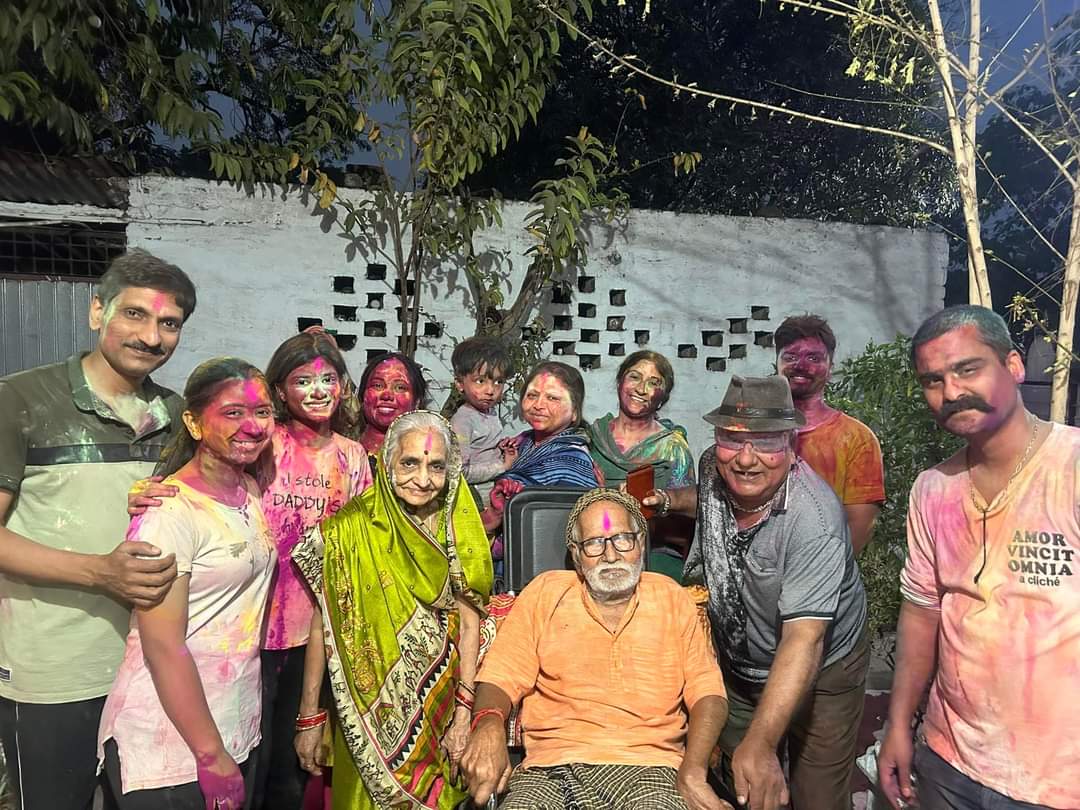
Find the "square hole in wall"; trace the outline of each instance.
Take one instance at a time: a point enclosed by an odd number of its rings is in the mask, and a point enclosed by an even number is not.
[[[557,356],[572,355],[575,353],[575,341],[554,341],[552,353]]]
[[[723,346],[723,342],[724,332],[717,330],[706,330],[702,332],[702,345],[709,347],[719,347]]]
[[[384,293],[378,292],[380,293],[367,293],[367,302],[366,307],[369,309],[374,309],[381,310],[384,306]]]
[[[611,306],[626,306],[626,291],[623,289],[614,289],[609,292],[609,298]]]
[[[343,306],[335,305],[333,308],[334,319],[338,321],[344,321],[351,322],[357,320],[358,307],[354,306]]]
[[[592,354],[583,354],[579,356],[579,366],[581,369],[586,371],[598,369],[601,367],[601,359],[600,355]]]
[[[415,292],[415,280],[409,279],[406,283],[405,287],[407,291],[407,296],[410,297],[414,296]],[[395,295],[401,295],[401,279],[399,278],[394,281],[393,291]]]
[[[366,354],[366,362],[369,363],[378,357],[387,353],[389,349],[383,348],[376,348],[374,349],[367,349]]]
[[[599,343],[599,330],[591,329],[582,329],[580,333],[580,338],[582,342],[595,343]]]
[[[761,347],[770,348],[774,346],[774,336],[773,332],[767,331],[754,331],[754,344]]]
[[[355,280],[353,276],[333,276],[332,281],[332,288],[334,292],[348,294],[355,294]]]
[[[551,300],[553,304],[570,304],[572,299],[572,292],[570,286],[565,283],[557,283],[552,286],[552,296]]]
[[[553,330],[565,331],[573,329],[573,318],[568,315],[555,315],[553,318]]]
[[[357,335],[353,334],[348,334],[338,333],[334,336],[340,350],[344,351],[348,351],[354,348],[357,343]]]
[[[429,321],[424,324],[424,336],[431,338],[441,338],[443,335],[443,327],[441,323]]]
[[[385,338],[387,335],[387,329],[384,321],[366,321],[363,327],[363,333],[365,337],[374,337]]]
[[[611,343],[608,347],[608,354],[611,356],[625,356],[625,345],[622,343]]]
[[[733,334],[746,334],[748,330],[746,318],[734,318],[729,320],[729,331]]]
[[[607,331],[624,331],[625,316],[608,316],[607,321]]]
[[[595,292],[595,277],[591,276],[580,276],[578,279],[578,291],[584,293],[591,293]]]
[[[596,305],[587,303],[579,303],[578,308],[578,313],[579,317],[595,317],[597,313],[597,309]]]
[[[726,370],[726,361],[724,358],[714,357],[710,357],[706,359],[706,370],[714,372],[722,372]]]
[[[756,320],[768,320],[770,316],[770,311],[768,306],[751,306],[751,319]]]
[[[650,334],[649,330],[634,330],[634,339],[638,346],[643,346],[647,345],[650,339]]]
[[[733,344],[729,346],[729,350],[728,359],[745,359],[747,355],[747,346],[744,344]]]
[[[385,281],[387,273],[387,268],[385,264],[377,263],[368,263],[366,270],[366,279],[372,281]]]
[[[692,344],[679,344],[677,348],[677,356],[680,358],[692,359],[697,357],[698,355],[697,347]]]
[[[323,325],[323,321],[321,318],[301,317],[297,317],[297,328],[300,333],[313,326],[319,326]]]

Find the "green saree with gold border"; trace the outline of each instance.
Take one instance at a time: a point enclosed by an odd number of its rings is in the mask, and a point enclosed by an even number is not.
[[[448,451],[447,489],[434,536],[402,509],[386,471],[388,459],[381,456],[373,485],[313,531],[292,556],[320,598],[330,679],[339,720],[334,735],[333,810],[365,810],[377,808],[455,808],[467,795],[463,785],[450,779],[450,762],[440,743],[453,717],[458,670],[456,595],[461,595],[483,612],[493,583],[490,550],[478,509],[460,473],[460,457],[455,444]]]

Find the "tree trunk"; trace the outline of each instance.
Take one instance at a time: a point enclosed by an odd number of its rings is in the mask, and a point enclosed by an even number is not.
[[[928,0],[933,29],[935,60],[942,84],[943,96],[960,193],[967,241],[969,288],[969,303],[992,307],[992,299],[982,240],[977,188],[975,126],[978,110],[976,88],[970,83],[978,81],[979,48],[981,32],[978,27],[980,20],[978,0],[972,2],[972,22],[977,26],[970,31],[969,63],[975,70],[964,93],[963,110],[957,102],[939,5],[939,0]]]
[[[1080,286],[1080,182],[1074,188],[1070,234],[1064,269],[1061,312],[1059,321],[1051,393],[1050,417],[1052,421],[1066,423],[1068,400],[1070,372],[1074,357],[1073,350],[1073,337],[1075,328],[1078,293]]]

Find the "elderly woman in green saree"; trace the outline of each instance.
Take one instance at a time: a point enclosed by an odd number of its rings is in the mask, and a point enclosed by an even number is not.
[[[328,669],[337,715],[333,746],[333,810],[366,810],[370,808],[455,808],[467,795],[456,769],[468,738],[482,616],[492,587],[492,560],[479,512],[462,475],[460,451],[448,422],[433,412],[415,411],[398,416],[385,436],[373,485],[312,531],[292,555],[318,597],[321,610],[313,621],[296,745],[303,768],[316,772],[315,754],[326,713],[317,706],[324,665]]]

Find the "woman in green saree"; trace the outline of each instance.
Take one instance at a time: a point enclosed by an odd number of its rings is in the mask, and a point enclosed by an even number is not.
[[[373,485],[312,531],[292,556],[318,596],[321,610],[313,621],[296,745],[303,767],[318,771],[314,760],[325,713],[318,710],[318,686],[327,665],[338,718],[334,734],[332,804],[334,810],[365,810],[377,808],[454,808],[467,796],[456,769],[467,740],[479,643],[479,625],[492,586],[492,562],[480,515],[462,476],[460,452],[448,422],[433,412],[416,411],[398,416],[386,434]]]

